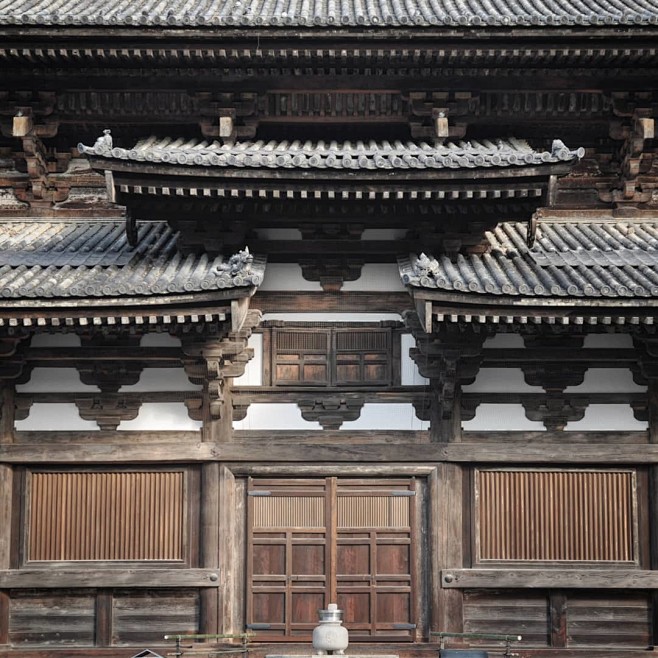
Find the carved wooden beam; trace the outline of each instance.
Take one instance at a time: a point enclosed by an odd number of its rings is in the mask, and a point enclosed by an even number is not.
[[[82,419],[95,421],[101,430],[116,430],[119,424],[125,420],[133,420],[138,416],[141,405],[141,401],[131,397],[108,393],[89,398],[88,397],[76,399],[75,403]]]
[[[563,431],[568,423],[582,420],[589,403],[581,397],[575,399],[567,395],[561,395],[553,393],[548,394],[525,398],[522,402],[526,415],[529,420],[542,422],[548,431]]]
[[[354,421],[359,418],[365,402],[362,396],[346,394],[327,398],[308,398],[300,399],[297,403],[305,420],[312,422],[319,422],[324,430],[330,430],[339,429],[344,422]]]

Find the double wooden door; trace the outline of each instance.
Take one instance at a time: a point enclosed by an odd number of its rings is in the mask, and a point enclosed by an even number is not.
[[[307,640],[318,620],[318,611],[334,601],[344,612],[344,624],[350,632],[350,641],[377,640],[411,640],[414,636],[416,614],[414,601],[416,552],[415,532],[416,482],[412,479],[369,480],[368,479],[327,478],[284,480],[252,479],[249,484],[248,529],[248,568],[247,624],[258,631],[259,640]]]

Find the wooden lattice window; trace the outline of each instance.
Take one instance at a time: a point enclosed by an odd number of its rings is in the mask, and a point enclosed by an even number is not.
[[[273,330],[272,371],[273,385],[346,386],[355,385],[383,386],[392,384],[392,328],[374,328],[317,327],[313,328],[277,328]]]
[[[27,482],[28,492],[26,509],[27,529],[25,544],[25,561],[184,561],[186,514],[186,472],[181,470],[155,471],[103,471],[29,472]]]
[[[475,483],[476,507],[476,551],[479,562],[496,561],[587,562],[638,563],[637,533],[637,488],[635,472],[630,470],[582,470],[560,469],[508,470],[484,469],[476,472]]]
[[[414,480],[355,480],[328,478],[303,480],[251,480],[249,490],[249,529],[247,622],[258,629],[259,637],[270,640],[308,639],[317,621],[317,610],[334,601],[345,612],[344,623],[349,630],[351,640],[411,640],[415,633],[414,572],[415,528],[414,522],[415,486]]]

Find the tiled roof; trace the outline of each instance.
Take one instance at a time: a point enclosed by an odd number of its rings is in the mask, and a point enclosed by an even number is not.
[[[468,293],[531,297],[658,298],[658,222],[641,222],[560,223],[540,223],[535,244],[531,249],[526,244],[526,224],[502,222],[495,230],[485,233],[492,248],[488,253],[467,255],[430,257],[424,254],[399,260],[400,272],[404,283],[414,287]]]
[[[559,140],[554,140],[551,151],[535,151],[525,141],[513,139],[492,141],[486,140],[438,144],[394,141],[390,142],[358,142],[263,141],[227,143],[152,137],[141,141],[131,150],[112,146],[111,137],[105,134],[92,146],[78,145],[79,150],[86,155],[138,162],[166,163],[185,166],[218,167],[313,169],[451,169],[493,167],[497,168],[547,164],[569,161],[584,156],[584,149],[570,150]]]
[[[653,0],[529,0],[525,2],[478,0],[317,0],[199,0],[181,0],[175,3],[164,3],[159,0],[145,0],[137,4],[122,0],[0,0],[0,24],[37,25],[92,25],[197,27],[210,26],[238,26],[248,28],[270,27],[419,26],[512,26],[635,25],[658,24],[658,8]]]
[[[94,221],[5,222],[0,225],[0,297],[7,299],[52,298],[114,297],[182,294],[247,286],[258,286],[263,280],[265,263],[256,257],[247,269],[231,269],[223,257],[210,258],[206,255],[182,255],[176,248],[176,234],[163,222],[146,222],[138,224],[138,243],[134,248],[127,244],[124,221]]]

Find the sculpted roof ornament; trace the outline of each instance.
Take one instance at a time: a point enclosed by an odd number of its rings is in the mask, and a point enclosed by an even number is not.
[[[493,3],[488,0],[417,0],[409,3],[381,0],[365,3],[286,0],[262,3],[258,0],[182,0],[164,11],[160,0],[142,0],[136,12],[134,4],[119,0],[82,0],[76,3],[62,3],[58,0],[9,0],[3,4],[0,14],[0,24],[46,26],[50,25],[207,27],[220,26],[252,28],[269,27],[279,28],[391,27],[422,27],[441,26],[471,28],[486,26],[583,26],[658,25],[658,8],[653,2],[645,0],[589,0],[586,4],[575,0],[530,0],[524,3],[507,0]]]
[[[107,131],[93,146],[78,145],[79,151],[84,155],[146,163],[166,163],[171,165],[225,168],[229,167],[285,169],[341,169],[362,170],[494,168],[517,167],[567,162],[584,156],[584,149],[570,150],[559,140],[554,140],[551,151],[536,151],[526,141],[515,139],[477,140],[440,143],[401,141],[363,141],[347,142],[325,141],[261,141],[227,143],[152,137],[140,141],[131,149],[111,147],[111,137]]]

